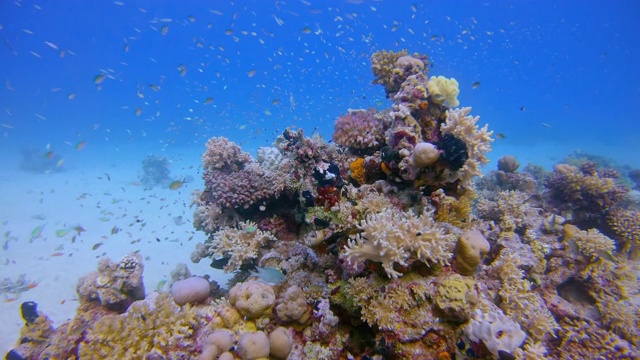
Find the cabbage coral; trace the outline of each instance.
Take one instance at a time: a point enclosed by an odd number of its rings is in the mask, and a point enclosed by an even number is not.
[[[396,278],[403,275],[394,269],[394,265],[409,266],[409,260],[414,258],[428,265],[435,264],[448,265],[451,257],[454,239],[446,235],[439,225],[434,221],[432,212],[426,212],[419,216],[406,212],[387,208],[378,213],[368,215],[357,227],[361,232],[349,239],[345,254],[352,263],[359,263],[369,260],[381,263],[389,277]]]

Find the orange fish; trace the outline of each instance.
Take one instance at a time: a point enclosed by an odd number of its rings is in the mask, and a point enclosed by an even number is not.
[[[57,252],[50,255],[52,257],[57,257],[62,256],[65,254],[62,252]]]

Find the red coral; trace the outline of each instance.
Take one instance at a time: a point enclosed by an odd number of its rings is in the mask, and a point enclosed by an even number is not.
[[[340,193],[339,189],[334,186],[326,185],[328,186],[323,186],[318,188],[318,194],[315,199],[316,206],[323,206],[326,212],[328,211],[339,202],[340,198]]]

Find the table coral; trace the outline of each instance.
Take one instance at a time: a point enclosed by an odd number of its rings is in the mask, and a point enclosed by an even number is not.
[[[438,264],[445,265],[449,263],[453,242],[432,218],[433,213],[425,213],[419,216],[410,213],[385,209],[379,213],[368,215],[358,226],[360,233],[350,238],[345,249],[345,254],[350,262],[359,263],[368,260],[381,263],[388,276],[392,278],[397,278],[403,274],[394,269],[394,265],[409,266],[412,258],[416,259],[426,264]]]

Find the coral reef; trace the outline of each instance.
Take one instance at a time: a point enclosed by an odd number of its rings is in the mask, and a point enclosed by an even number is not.
[[[520,172],[517,160],[507,156],[498,161],[498,170],[479,180],[493,141],[491,131],[467,107],[457,108],[458,83],[441,76],[428,77],[429,65],[425,56],[403,52],[377,52],[371,57],[375,83],[383,85],[392,105],[384,110],[353,110],[335,121],[334,143],[325,142],[317,133],[306,137],[302,130],[285,129],[270,147],[259,148],[256,159],[225,137],[210,138],[203,156],[203,189],[194,194],[194,226],[207,237],[190,255],[193,262],[210,259],[212,267],[234,273],[227,296],[218,299],[215,284],[206,277],[193,277],[184,264],[172,272],[173,289],[146,295],[142,286],[142,256],[136,252],[115,263],[102,258],[97,271],[80,279],[77,289],[80,302],[76,317],[55,329],[34,304],[24,303],[25,339],[11,354],[25,358],[226,359],[453,359],[640,358],[640,292],[638,252],[638,212],[616,170],[600,168],[593,163],[558,164],[552,174],[531,163]]]

